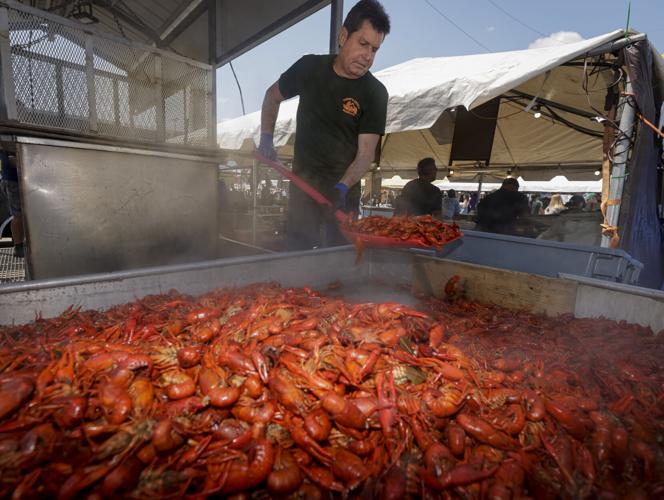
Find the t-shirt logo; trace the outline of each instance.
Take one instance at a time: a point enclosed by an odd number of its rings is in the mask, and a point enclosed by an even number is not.
[[[342,108],[343,112],[355,118],[359,113],[360,108],[359,104],[355,99],[347,97],[343,99],[343,103]]]

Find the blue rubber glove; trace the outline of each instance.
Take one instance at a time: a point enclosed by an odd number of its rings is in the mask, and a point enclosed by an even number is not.
[[[345,184],[340,182],[334,185],[335,193],[335,197],[333,201],[333,205],[335,209],[345,210],[346,196],[350,188]]]
[[[266,132],[262,132],[260,138],[260,142],[258,148],[258,152],[264,157],[269,160],[275,161],[277,157],[277,153],[274,147],[273,142],[273,134]]]

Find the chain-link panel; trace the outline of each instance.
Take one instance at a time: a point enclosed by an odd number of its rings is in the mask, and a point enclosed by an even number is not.
[[[108,38],[101,34],[91,35],[76,27],[66,20],[57,21],[57,17],[47,14],[42,17],[15,7],[7,8],[10,37],[10,53],[13,76],[17,120],[24,124],[122,139],[205,147],[212,143],[213,127],[211,120],[212,96],[208,88],[212,69],[148,47]]]
[[[197,146],[205,146],[209,144],[209,131],[212,125],[209,121],[210,111],[208,100],[211,100],[207,88],[209,72],[201,68],[178,61],[163,58],[162,63],[162,87],[164,98],[165,133],[167,142]]]
[[[71,129],[78,131],[88,131],[88,105],[85,81],[85,51],[82,47],[83,33],[36,16],[9,8],[8,13],[9,23],[11,63],[13,73],[18,121],[27,124],[42,125],[47,127]]]
[[[155,118],[158,101],[158,91],[155,58],[153,53],[128,45],[107,42],[94,45],[95,98],[97,106],[98,129],[100,134],[116,137],[154,142],[160,142]]]

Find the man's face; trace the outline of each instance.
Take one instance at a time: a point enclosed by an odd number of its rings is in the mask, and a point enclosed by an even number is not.
[[[376,53],[380,47],[384,39],[384,35],[375,30],[369,21],[365,20],[359,29],[349,36],[346,28],[342,28],[339,37],[340,50],[337,58],[338,68],[344,77],[351,78],[360,78],[371,68]]]

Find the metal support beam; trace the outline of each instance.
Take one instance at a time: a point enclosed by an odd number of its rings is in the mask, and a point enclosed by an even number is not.
[[[158,33],[148,26],[141,22],[137,19],[127,14],[122,10],[116,7],[114,2],[106,0],[94,0],[93,3],[105,8],[113,15],[117,16],[117,18],[147,36],[150,40],[152,42],[158,45],[161,40]]]
[[[155,55],[155,83],[154,87],[155,97],[155,113],[157,133],[157,142],[165,142],[166,135],[165,128],[165,107],[163,89],[162,57],[159,55]]]
[[[343,21],[343,0],[331,0],[330,34],[329,54],[338,54],[338,39]]]
[[[216,65],[221,66],[250,50],[277,34],[287,29],[326,6],[327,5],[319,0],[307,0],[298,7],[294,9],[245,40],[240,44],[225,51],[223,56],[216,59]]]
[[[610,177],[611,165],[611,148],[614,142],[616,132],[614,126],[616,115],[617,106],[619,98],[618,92],[616,88],[612,86],[607,89],[604,108],[607,118],[604,124],[603,149],[603,156],[601,173],[602,177],[602,185],[601,202],[605,202],[609,196]],[[616,81],[618,78],[618,72],[616,69]]]
[[[635,109],[630,104],[630,95],[632,91],[632,85],[628,78],[626,83],[625,92],[621,97],[619,106],[622,110],[619,127],[620,131],[620,136],[614,148],[613,157],[613,162],[610,179],[609,198],[607,201],[606,216],[606,224],[614,227],[618,225],[625,178],[627,170],[627,165],[631,148],[631,141],[634,129]],[[611,236],[603,235],[601,245],[603,247],[610,247]]]
[[[177,20],[177,24],[171,25],[160,35],[161,39],[160,47],[167,47],[177,38],[195,21],[208,9],[208,16],[212,16],[214,10],[214,15],[216,20],[216,1],[208,1],[192,2],[182,14],[182,16]],[[213,60],[208,54],[208,58],[211,64]],[[209,40],[210,33],[208,33],[208,38]]]
[[[2,89],[0,107],[0,114],[8,120],[17,120],[17,110],[11,58],[9,31],[8,10],[5,6],[0,9],[0,82]]]
[[[595,48],[589,51],[585,54],[587,57],[591,57],[603,54],[616,52],[626,47],[635,43],[646,39],[648,37],[643,32],[632,36],[628,36],[605,44]]]
[[[87,95],[89,122],[89,126],[90,132],[98,132],[98,122],[96,102],[96,90],[94,64],[94,55],[93,51],[94,47],[94,39],[93,35],[85,33],[85,61],[86,77]]]
[[[217,135],[217,68],[215,67],[217,38],[217,10],[216,0],[207,0],[208,18],[208,61],[212,66],[208,79],[208,87],[210,107],[208,112],[209,128],[211,131],[211,136],[209,139],[209,146],[215,148],[218,142]]]
[[[165,22],[163,27],[160,31],[160,37],[162,40],[169,36],[172,32],[176,30],[180,25],[204,0],[192,0],[189,2],[185,2],[180,9],[176,12]],[[208,9],[213,6],[216,7],[216,1],[211,2],[208,0]]]
[[[479,204],[480,200],[480,196],[482,191],[482,187],[484,178],[484,173],[480,173],[479,176],[478,183],[478,187],[476,193],[476,199],[475,212],[477,212],[477,208]]]
[[[258,186],[258,162],[254,159],[251,173],[252,177],[252,244],[256,246],[257,238],[257,212],[258,200],[257,196]]]

